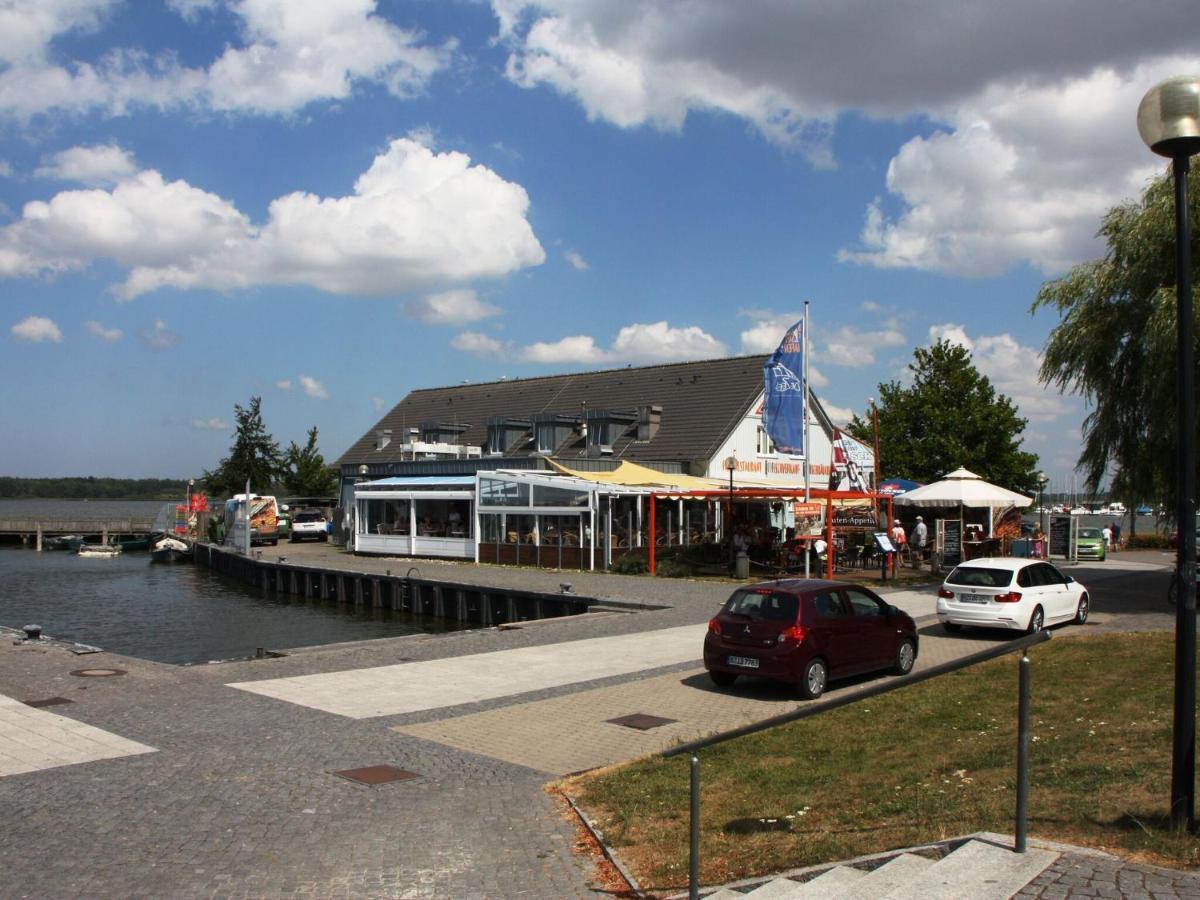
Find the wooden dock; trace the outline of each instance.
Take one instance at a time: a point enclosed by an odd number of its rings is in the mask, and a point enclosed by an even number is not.
[[[402,576],[384,575],[250,558],[230,549],[197,542],[193,555],[195,563],[236,578],[267,594],[271,593],[441,618],[488,627],[587,612],[596,601],[579,595],[457,583]]]
[[[154,518],[116,517],[76,517],[71,518],[55,517],[0,518],[0,538],[17,538],[24,544],[32,544],[41,551],[43,538],[58,535],[79,534],[91,539],[106,542],[110,536],[140,536],[152,534],[154,525]]]

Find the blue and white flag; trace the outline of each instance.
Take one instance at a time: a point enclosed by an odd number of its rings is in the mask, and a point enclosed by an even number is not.
[[[764,366],[765,391],[762,417],[763,425],[778,452],[798,456],[805,455],[805,430],[807,403],[804,356],[806,343],[804,330],[805,322],[801,319],[790,328],[777,349]]]

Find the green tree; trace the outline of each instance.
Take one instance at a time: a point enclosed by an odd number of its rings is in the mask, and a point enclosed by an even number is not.
[[[302,449],[293,440],[285,453],[283,487],[289,496],[308,497],[327,497],[336,496],[338,480],[333,470],[326,464],[322,455],[317,448],[318,428],[314,425],[308,432],[308,441]]]
[[[943,340],[930,347],[916,347],[910,368],[912,383],[908,388],[895,381],[879,385],[878,417],[880,454],[883,470],[888,476],[905,477],[928,483],[961,466],[1008,489],[1027,492],[1036,491],[1036,455],[1020,450],[1026,420],[1019,416],[1012,400],[994,390],[988,378],[977,371],[966,348]],[[872,424],[855,416],[848,429],[853,435],[869,445],[873,439]]]
[[[1124,203],[1107,211],[1098,234],[1109,246],[1104,258],[1079,265],[1062,277],[1044,283],[1032,308],[1054,307],[1062,318],[1048,338],[1040,374],[1043,383],[1083,396],[1091,408],[1083,423],[1083,441],[1079,461],[1090,490],[1096,490],[1107,476],[1113,494],[1131,508],[1151,500],[1172,509],[1176,472],[1176,332],[1174,187],[1171,177],[1155,178],[1139,200]],[[1190,241],[1193,265],[1199,265],[1200,180],[1193,178],[1189,184]]]
[[[229,456],[221,459],[215,471],[204,471],[203,480],[206,488],[211,496],[227,498],[244,491],[247,479],[251,481],[251,490],[257,493],[270,493],[282,474],[282,460],[279,447],[264,425],[261,414],[261,397],[252,397],[247,408],[235,404],[236,434]]]

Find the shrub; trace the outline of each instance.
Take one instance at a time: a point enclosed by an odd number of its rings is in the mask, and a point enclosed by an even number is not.
[[[656,576],[663,577],[672,578],[689,577],[692,573],[692,568],[685,563],[677,559],[667,559],[660,562],[656,561]]]
[[[1126,549],[1168,549],[1168,540],[1167,536],[1157,533],[1140,533],[1130,537],[1123,542]]]
[[[612,566],[612,571],[621,574],[645,574],[648,570],[648,562],[646,554],[642,551],[633,551],[619,558]]]

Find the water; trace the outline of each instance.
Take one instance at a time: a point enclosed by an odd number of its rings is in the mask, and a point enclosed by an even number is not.
[[[152,564],[147,553],[131,552],[114,559],[88,559],[63,551],[38,552],[16,545],[0,546],[0,625],[16,628],[37,623],[47,636],[93,645],[116,653],[168,663],[186,664],[253,656],[258,646],[272,650],[457,629],[459,623],[408,614],[260,594],[237,581],[192,564]],[[18,501],[0,500],[0,517],[24,515],[104,517],[156,512],[163,504],[158,501]]]

